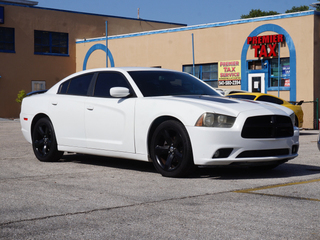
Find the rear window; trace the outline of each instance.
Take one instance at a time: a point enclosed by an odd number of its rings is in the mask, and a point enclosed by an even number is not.
[[[280,99],[270,96],[260,96],[257,100],[257,101],[261,101],[273,103],[281,105],[282,103],[283,105],[283,101]]]
[[[240,99],[254,100],[256,96],[252,95],[231,95],[227,97],[233,98]]]

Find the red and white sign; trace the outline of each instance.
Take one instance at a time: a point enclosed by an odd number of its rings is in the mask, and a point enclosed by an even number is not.
[[[255,52],[255,57],[260,57],[258,58],[267,57],[277,57],[276,47],[278,43],[284,42],[285,41],[284,36],[285,35],[279,34],[275,35],[258,36],[248,37],[247,40],[247,44],[252,46]]]
[[[290,79],[285,79],[284,87],[290,87]]]

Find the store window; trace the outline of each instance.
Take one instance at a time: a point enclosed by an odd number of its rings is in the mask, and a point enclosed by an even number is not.
[[[270,63],[270,76],[269,87],[279,87],[277,86],[284,87],[290,87],[290,59],[288,58],[281,58],[280,61],[280,65],[278,68],[278,60],[277,58],[275,59],[271,59]],[[278,83],[279,79],[280,81],[278,85]]]
[[[258,61],[249,61],[248,64],[248,69],[251,70],[262,70],[262,61],[260,60],[256,60]]]
[[[218,87],[218,65],[217,63],[213,63],[211,64],[199,64],[195,65],[195,76],[200,79],[204,81],[208,84],[213,87]],[[183,67],[183,71],[189,73],[193,75],[193,65],[184,65]]]
[[[0,6],[0,24],[4,24],[4,7]]]
[[[45,90],[46,88],[46,82],[44,81],[32,81],[32,91],[34,91]]]
[[[15,51],[15,43],[14,28],[0,27],[0,52],[7,52],[14,53]]]
[[[68,56],[68,33],[41,31],[35,30],[34,33],[34,53],[36,54],[53,55]]]

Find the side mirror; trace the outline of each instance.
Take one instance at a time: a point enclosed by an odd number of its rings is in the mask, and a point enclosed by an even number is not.
[[[128,88],[122,87],[114,87],[110,89],[110,96],[117,98],[121,98],[128,97],[130,94],[130,92]]]

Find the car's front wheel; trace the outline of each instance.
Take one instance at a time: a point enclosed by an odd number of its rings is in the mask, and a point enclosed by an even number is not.
[[[158,172],[167,177],[182,177],[188,175],[194,168],[192,149],[190,140],[187,132],[184,126],[180,122],[173,120],[169,120],[160,124],[156,129],[152,137],[151,142],[150,154],[154,165]]]
[[[46,162],[54,161],[58,161],[62,156],[63,152],[57,150],[57,143],[53,126],[51,122],[48,118],[40,118],[36,123],[33,129],[32,136],[32,144],[34,153],[38,160]]]

